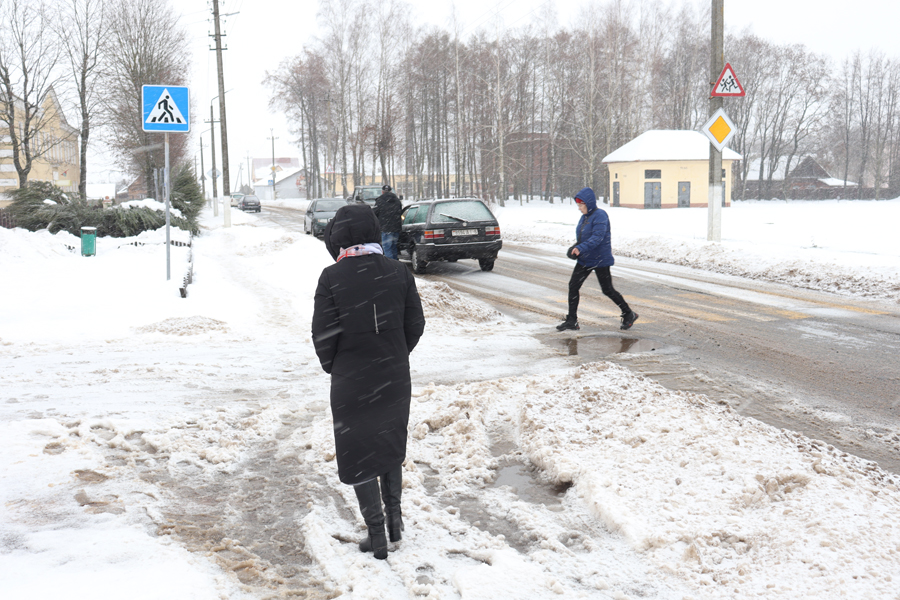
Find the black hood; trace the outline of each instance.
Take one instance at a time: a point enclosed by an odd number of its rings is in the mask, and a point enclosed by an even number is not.
[[[366,204],[352,204],[340,208],[333,219],[328,223],[324,232],[324,239],[327,249],[335,260],[339,254],[341,249],[365,243],[381,243],[381,229],[378,219],[370,206]]]

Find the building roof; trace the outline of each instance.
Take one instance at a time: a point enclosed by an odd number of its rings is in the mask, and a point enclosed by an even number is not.
[[[650,130],[622,146],[605,157],[602,162],[608,163],[648,161],[656,161],[709,160],[709,152],[710,142],[701,132],[686,130]],[[740,160],[742,156],[728,148],[724,148],[722,158],[726,160]]]
[[[818,181],[830,187],[856,187],[858,183],[848,180],[846,182],[842,179],[830,177],[828,178],[819,178]]]

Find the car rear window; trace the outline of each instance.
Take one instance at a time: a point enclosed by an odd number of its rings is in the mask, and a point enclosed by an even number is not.
[[[243,201],[251,203],[255,202],[258,203],[259,201],[258,197],[252,196],[244,196]]]
[[[451,223],[465,221],[483,221],[494,220],[494,217],[485,205],[479,201],[453,201],[451,202],[443,202],[435,204],[433,210],[431,220],[432,223]]]
[[[315,212],[335,212],[343,206],[347,205],[346,201],[342,200],[326,200],[322,201],[318,201],[315,206]]]

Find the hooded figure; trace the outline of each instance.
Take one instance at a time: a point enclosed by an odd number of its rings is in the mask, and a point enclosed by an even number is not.
[[[385,184],[382,188],[383,194],[376,201],[373,208],[374,212],[378,219],[381,227],[381,242],[384,253],[387,258],[398,259],[398,253],[397,244],[402,226],[401,214],[402,210],[402,203],[398,196],[393,193],[391,186]]]
[[[605,211],[597,207],[596,196],[591,188],[587,187],[576,193],[575,200],[582,215],[576,227],[577,242],[567,252],[568,258],[574,258],[577,262],[569,282],[568,303],[568,313],[564,322],[557,326],[557,330],[579,330],[580,326],[577,319],[577,311],[580,300],[580,288],[592,271],[596,273],[602,292],[617,304],[621,311],[621,329],[628,330],[639,316],[633,312],[622,296],[612,285],[610,268],[614,263],[611,247],[611,232],[609,218]]]
[[[386,558],[387,550],[382,505],[384,501],[391,541],[400,541],[402,526],[400,508],[402,465],[405,459],[411,391],[409,356],[424,331],[425,320],[414,277],[402,263],[382,256],[378,218],[367,204],[342,206],[324,231],[325,246],[337,262],[322,271],[315,295],[312,328],[312,339],[323,370],[331,375],[331,402],[338,473],[341,481],[354,486],[370,536],[359,545],[364,552],[375,551],[375,558]]]

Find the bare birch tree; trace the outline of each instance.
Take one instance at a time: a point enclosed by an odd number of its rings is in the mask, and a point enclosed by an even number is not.
[[[60,47],[53,33],[45,3],[28,0],[0,0],[0,19],[4,24],[5,31],[0,35],[0,122],[12,148],[12,157],[20,188],[25,186],[35,160],[48,154],[55,146],[71,140],[50,133],[58,117],[55,113],[62,108],[57,101],[47,108],[47,101],[55,96],[54,87],[60,80],[58,65],[60,58]]]
[[[55,30],[62,43],[76,94],[80,117],[80,144],[79,148],[80,172],[79,191],[82,196],[86,197],[86,188],[88,163],[87,152],[90,138],[101,103],[99,88],[101,54],[105,47],[107,20],[107,0],[68,0],[55,25]]]
[[[167,0],[124,0],[110,7],[108,32],[111,51],[106,56],[103,85],[104,89],[103,108],[108,116],[108,140],[121,166],[134,174],[143,176],[148,189],[154,178],[154,170],[164,167],[164,157],[161,145],[163,134],[143,132],[141,100],[143,85],[184,85],[189,71],[189,56],[186,33]],[[170,136],[170,162],[176,165],[186,154],[188,135]]]

